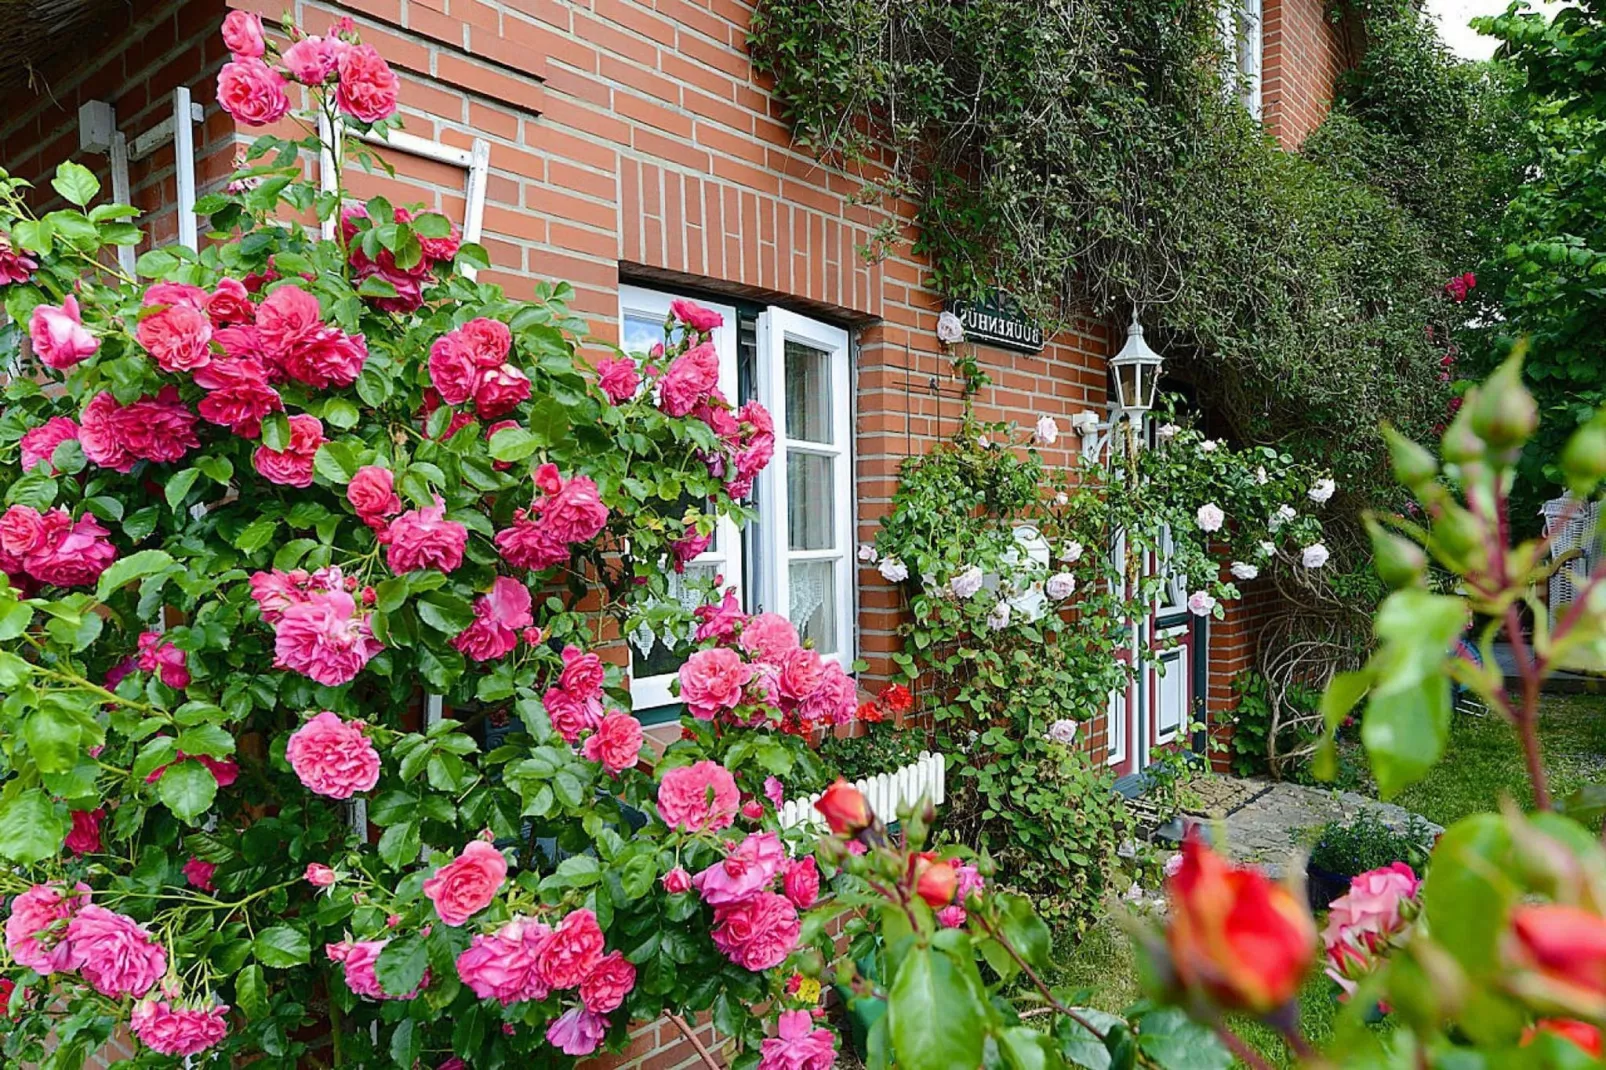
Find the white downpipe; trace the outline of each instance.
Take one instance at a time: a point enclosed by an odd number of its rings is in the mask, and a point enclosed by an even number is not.
[[[194,251],[198,250],[198,232],[196,214],[195,156],[191,94],[187,86],[179,86],[173,91],[174,111],[174,125],[173,129],[175,172],[177,191],[177,216],[179,243]]]

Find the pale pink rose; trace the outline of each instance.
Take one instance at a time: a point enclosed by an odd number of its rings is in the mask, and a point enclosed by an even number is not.
[[[494,934],[475,934],[469,947],[457,957],[456,966],[460,980],[482,999],[496,999],[504,1006],[518,1002],[545,1000],[551,992],[541,975],[539,963],[543,948],[551,933],[549,926],[530,918],[516,916]]]
[[[1215,503],[1208,503],[1199,507],[1196,516],[1197,526],[1204,532],[1211,533],[1219,531],[1223,526],[1225,519],[1224,513]]]
[[[141,319],[136,330],[137,341],[148,351],[159,368],[168,373],[188,372],[206,365],[211,359],[212,322],[203,312],[187,304],[168,306]]]
[[[785,656],[800,645],[796,628],[788,618],[776,613],[761,613],[748,618],[741,631],[739,643],[742,649],[756,660],[780,666]]]
[[[227,1033],[228,1005],[217,1004],[192,1008],[173,1004],[166,1000],[145,999],[135,1005],[130,1017],[130,1028],[144,1046],[161,1054],[186,1057],[198,1054],[222,1042]]]
[[[223,66],[218,78],[217,95],[219,103],[228,114],[247,126],[262,126],[275,122],[289,112],[290,106],[284,78],[260,58],[239,58]]]
[[[468,538],[468,530],[462,523],[445,519],[445,508],[438,496],[434,505],[406,511],[391,522],[387,530],[388,543],[387,564],[396,575],[422,569],[434,569],[449,574],[461,565]]]
[[[129,995],[140,997],[151,989],[166,970],[167,960],[162,946],[146,929],[127,917],[96,905],[87,905],[76,913],[66,927],[66,941],[72,951],[68,969],[76,969],[97,992],[114,1000]]]
[[[636,968],[618,951],[605,955],[591,970],[582,981],[580,987],[580,996],[586,1008],[596,1014],[607,1014],[618,1008],[635,985]]]
[[[434,903],[438,916],[449,926],[461,926],[474,914],[486,908],[493,900],[506,879],[507,863],[501,852],[483,840],[470,841],[459,856],[441,867],[422,884],[423,893]]]
[[[1191,593],[1187,600],[1187,609],[1196,616],[1209,616],[1217,605],[1217,600],[1206,591],[1201,590]]]
[[[413,1000],[429,984],[430,974],[427,969],[416,990],[404,995],[391,995],[384,990],[375,975],[375,965],[380,954],[389,943],[389,939],[377,941],[343,942],[326,944],[326,955],[330,961],[341,963],[347,986],[357,995],[376,1000]]]
[[[46,976],[70,968],[71,948],[64,938],[67,923],[90,899],[90,888],[79,882],[71,892],[59,884],[38,884],[14,898],[5,926],[6,949],[18,965]]]
[[[745,899],[769,885],[779,870],[786,854],[777,836],[772,833],[751,833],[722,860],[696,874],[692,881],[705,902],[717,906]]]
[[[377,784],[380,773],[380,759],[372,743],[365,734],[360,723],[346,723],[332,711],[322,711],[291,735],[286,748],[286,758],[302,784],[314,793],[336,799],[346,799],[357,793],[369,791]]]
[[[567,914],[543,944],[539,957],[539,969],[543,980],[551,989],[568,989],[577,987],[585,977],[602,959],[604,951],[604,938],[593,912],[587,909],[579,909]]]
[[[674,360],[659,381],[659,406],[668,415],[678,417],[686,416],[718,385],[719,359],[712,343],[703,343],[693,348]]]
[[[595,1051],[606,1033],[607,1020],[584,1008],[572,1008],[549,1024],[546,1035],[548,1042],[567,1055],[576,1056],[588,1055]]]
[[[753,972],[771,969],[781,964],[796,946],[801,927],[796,908],[784,896],[762,891],[742,900],[714,907],[715,926],[711,934],[714,945],[733,962]]]
[[[236,59],[262,58],[265,53],[266,45],[260,17],[254,13],[236,10],[231,12],[225,17],[222,28],[222,34],[225,45]]]
[[[776,1037],[764,1039],[760,1046],[759,1070],[830,1070],[835,1061],[834,1039],[830,1029],[815,1028],[813,1018],[807,1010],[788,1010],[779,1015]]]
[[[613,710],[603,718],[595,733],[585,739],[581,754],[589,760],[598,762],[610,773],[615,775],[636,765],[643,740],[642,726],[633,716]]]
[[[208,892],[216,890],[213,879],[217,866],[192,855],[181,869],[187,883],[199,890]]]
[[[258,438],[261,432],[261,422],[267,415],[284,409],[282,398],[269,383],[267,369],[258,358],[213,358],[206,366],[195,371],[192,381],[209,391],[197,405],[200,416],[211,423],[229,428],[232,432],[246,438]]]
[[[282,485],[303,488],[313,485],[314,459],[319,448],[325,441],[320,421],[309,414],[299,413],[289,417],[290,437],[285,449],[277,451],[261,445],[253,452],[253,464],[258,473],[270,482]]]
[[[682,867],[676,866],[663,876],[662,883],[665,891],[670,894],[682,894],[692,889],[692,876]]]
[[[361,121],[372,123],[387,119],[396,112],[400,81],[376,49],[367,45],[357,45],[346,49],[339,58],[337,100],[341,111]]]
[[[325,888],[331,887],[337,881],[337,876],[334,870],[328,866],[320,863],[309,863],[304,873],[304,879],[314,887]]]
[[[78,439],[79,427],[75,421],[67,417],[58,416],[28,430],[20,439],[21,467],[26,472],[41,464],[45,466],[47,474],[55,474],[51,459],[57,446],[66,441]]]
[[[622,355],[617,357],[601,359],[597,364],[599,386],[614,405],[623,404],[634,397],[640,385],[640,377],[634,358]]]
[[[709,333],[723,325],[723,316],[718,312],[699,305],[692,301],[678,298],[671,301],[670,309],[672,317],[696,333],[703,334]]]
[[[36,305],[30,316],[29,325],[30,342],[35,353],[47,365],[58,370],[66,370],[95,353],[101,344],[83,325],[76,299],[70,293],[59,307],[46,304]]]
[[[350,46],[336,37],[325,37],[310,35],[295,42],[283,52],[282,59],[291,78],[304,85],[319,86],[326,82],[337,70],[340,57]]]
[[[733,825],[740,801],[739,793],[731,773],[716,762],[705,760],[692,765],[674,768],[665,773],[658,787],[657,802],[660,815],[671,828],[686,832],[718,831]]]
[[[786,896],[798,909],[805,910],[813,906],[818,898],[820,890],[820,876],[815,859],[812,855],[788,864],[783,877],[783,889]]]
[[[494,420],[507,414],[530,397],[532,390],[530,380],[519,368],[509,363],[482,371],[474,392],[474,401],[477,414],[484,420]]]
[[[709,720],[738,705],[742,698],[743,689],[752,676],[753,670],[735,651],[724,647],[695,652],[679,670],[680,697],[692,714],[700,719]]]
[[[70,829],[64,841],[65,848],[76,858],[87,854],[100,852],[103,848],[100,827],[106,815],[104,807],[88,811],[75,810],[69,811]]]
[[[1386,935],[1400,928],[1402,904],[1416,899],[1421,882],[1410,866],[1402,862],[1396,862],[1389,866],[1372,870],[1354,877],[1346,894],[1332,902],[1328,919],[1328,930],[1347,934],[1370,933]]]

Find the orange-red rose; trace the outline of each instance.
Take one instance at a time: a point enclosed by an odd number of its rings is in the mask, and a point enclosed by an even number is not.
[[[833,833],[840,836],[853,836],[871,825],[874,819],[867,802],[859,791],[840,777],[827,789],[815,804],[815,808],[824,816]]]
[[[1525,1047],[1534,1042],[1538,1033],[1551,1033],[1567,1039],[1595,1059],[1600,1059],[1604,1056],[1602,1034],[1597,1027],[1575,1019],[1541,1019],[1525,1030],[1520,1045]]]
[[[940,910],[953,902],[957,888],[958,874],[953,864],[936,856],[933,852],[922,852],[910,857],[910,873],[915,893],[934,910]]]
[[[1589,1018],[1606,1017],[1606,918],[1579,908],[1554,904],[1520,906],[1512,911],[1506,945],[1507,959],[1518,969],[1511,983],[1519,995],[1544,1008],[1562,1010]]]

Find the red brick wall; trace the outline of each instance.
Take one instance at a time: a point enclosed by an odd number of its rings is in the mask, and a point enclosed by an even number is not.
[[[1327,16],[1327,0],[1265,0],[1263,31],[1263,116],[1267,128],[1286,148],[1297,148],[1327,115],[1338,76],[1352,64],[1349,47],[1341,28]]]

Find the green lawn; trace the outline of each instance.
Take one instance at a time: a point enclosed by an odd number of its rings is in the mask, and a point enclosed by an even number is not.
[[[1530,807],[1532,799],[1523,758],[1511,728],[1494,714],[1484,716],[1458,715],[1445,760],[1424,780],[1393,800],[1436,823],[1447,826],[1470,814],[1495,809],[1505,797]],[[1553,793],[1560,797],[1587,781],[1606,781],[1606,696],[1547,695],[1541,719],[1541,739]],[[1125,932],[1113,918],[1106,918],[1076,944],[1061,938],[1055,946],[1063,949],[1055,984],[1091,991],[1090,1004],[1117,1013],[1140,996],[1132,954]],[[1331,1036],[1338,1010],[1332,983],[1319,972],[1307,981],[1299,998],[1304,1033],[1319,1046]],[[1270,1030],[1253,1022],[1238,1023],[1237,1031],[1280,1066],[1294,1065],[1280,1039]]]

